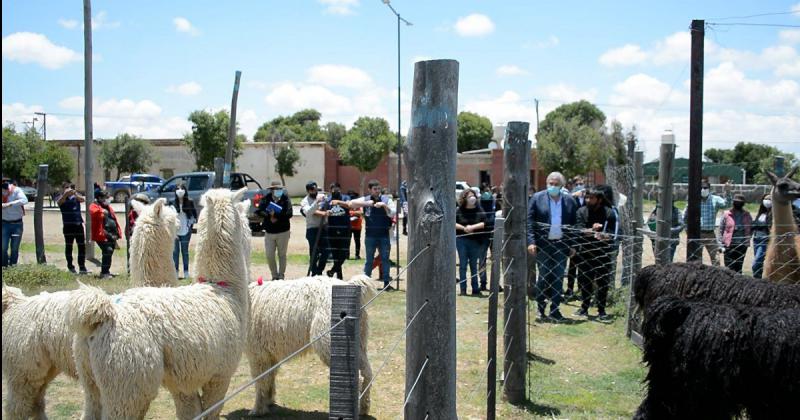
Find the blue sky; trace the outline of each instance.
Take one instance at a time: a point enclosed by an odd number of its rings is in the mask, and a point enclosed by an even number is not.
[[[401,79],[403,132],[409,117],[414,60],[448,57],[460,61],[459,108],[487,115],[495,124],[518,119],[535,123],[534,98],[540,99],[540,117],[560,104],[584,98],[598,104],[609,118],[618,118],[627,127],[636,124],[648,159],[656,156],[660,133],[667,128],[675,130],[679,156],[688,154],[689,24],[694,18],[720,23],[771,23],[788,27],[710,25],[706,32],[705,147],[731,147],[740,140],[768,143],[800,153],[800,2],[794,1],[613,1],[392,1],[393,6],[414,25],[402,27]],[[93,1],[95,135],[108,138],[124,132],[157,138],[179,137],[191,128],[186,118],[192,110],[229,108],[235,70],[243,71],[238,110],[241,131],[250,138],[262,122],[309,106],[321,110],[324,120],[350,124],[360,115],[381,116],[397,127],[396,19],[380,0],[213,1]],[[19,125],[34,118],[34,112],[48,112],[48,138],[83,138],[83,56],[82,1],[2,1],[2,119]],[[766,13],[784,13],[758,17],[743,17]]]

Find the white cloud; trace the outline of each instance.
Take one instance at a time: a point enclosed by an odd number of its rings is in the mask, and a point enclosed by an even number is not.
[[[107,12],[103,11],[99,11],[92,19],[92,30],[107,29],[105,28],[112,29],[117,28],[122,24],[117,21],[109,21],[107,17]]]
[[[629,77],[622,82],[614,85],[614,92],[610,97],[610,101],[612,105],[617,105],[650,108],[654,109],[666,104],[679,104],[688,103],[689,99],[688,95],[684,92],[675,92],[668,84],[648,75],[640,73]]]
[[[62,19],[58,19],[58,24],[64,28],[70,30],[75,29],[79,26],[79,22],[76,20],[70,19],[66,19],[60,18]]]
[[[795,77],[800,78],[800,59],[796,59],[793,63],[783,64],[779,65],[776,70],[775,74],[780,77]]]
[[[17,61],[21,63],[36,63],[48,69],[58,69],[71,62],[81,60],[81,55],[74,51],[68,48],[54,44],[45,36],[41,34],[28,32],[17,32],[2,38],[2,58],[12,61]]]
[[[371,77],[364,71],[358,68],[342,65],[325,64],[311,67],[307,72],[308,82],[330,87],[364,88],[374,85]]]
[[[83,96],[72,96],[61,100],[58,104],[61,108],[69,110],[82,110],[84,106],[84,100]]]
[[[796,3],[798,4],[793,5],[791,9],[795,16],[796,16],[800,17],[800,3]]]
[[[202,87],[199,83],[192,81],[184,83],[177,85],[171,85],[165,90],[169,93],[176,93],[180,95],[187,96],[191,96],[199,94],[202,90]]]
[[[689,62],[691,53],[691,34],[687,31],[685,32],[678,32],[666,37],[665,39],[657,42],[653,54],[653,62],[657,65],[662,65],[677,62]]]
[[[527,75],[528,73],[527,71],[515,65],[500,65],[496,70],[496,74],[500,76],[516,76]]]
[[[2,125],[6,125],[8,123],[12,123],[16,126],[18,130],[24,128],[23,122],[30,122],[34,116],[34,112],[43,112],[44,108],[39,105],[33,105],[29,106],[21,103],[13,103],[11,104],[2,104]]]
[[[282,110],[287,113],[291,113],[304,108],[314,108],[320,111],[323,115],[330,114],[335,114],[339,112],[343,109],[350,109],[352,104],[349,98],[337,94],[322,86],[297,84],[290,82],[286,82],[280,84],[276,87],[265,97],[265,101],[268,105]]]
[[[522,48],[527,49],[534,48],[539,49],[543,49],[555,47],[560,44],[560,40],[557,36],[553,35],[549,35],[546,39],[533,42],[527,42],[522,45]]]
[[[461,110],[473,112],[486,116],[491,120],[493,124],[504,124],[510,121],[522,121],[535,122],[536,112],[532,102],[523,100],[518,93],[509,90],[502,93],[499,97],[487,99],[468,100]],[[534,123],[530,132],[530,138],[534,133]]]
[[[176,31],[188,34],[192,36],[196,36],[200,33],[198,29],[192,25],[192,23],[187,19],[183,17],[176,17],[172,20]]]
[[[326,6],[325,13],[336,15],[351,15],[355,14],[354,8],[359,7],[359,0],[317,0],[322,4]]]
[[[800,43],[800,30],[784,30],[779,32],[779,39],[783,42],[790,44],[795,44]]]
[[[725,62],[712,69],[706,74],[704,82],[704,101],[710,105],[718,105],[728,108],[734,105],[745,106],[749,108],[771,108],[786,111],[793,109],[800,113],[800,84],[793,80],[780,80],[773,82],[767,82],[755,79],[748,79],[743,72],[730,62]]]
[[[562,83],[558,83],[544,88],[544,94],[547,99],[563,103],[568,103],[582,100],[586,100],[591,102],[595,101],[598,93],[597,89],[593,88],[583,91],[573,86]]]
[[[463,17],[459,18],[454,26],[454,28],[459,35],[465,37],[479,37],[487,35],[493,32],[495,28],[495,25],[489,17],[485,15],[476,13]]]
[[[639,46],[634,44],[627,44],[622,47],[611,49],[601,55],[599,59],[600,64],[610,67],[640,64],[645,61],[648,57],[647,53],[643,52]]]

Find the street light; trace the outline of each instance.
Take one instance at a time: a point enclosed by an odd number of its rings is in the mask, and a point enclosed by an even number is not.
[[[412,26],[412,23],[405,19],[394,9],[389,0],[381,0],[392,12],[397,18],[397,69],[398,83],[397,92],[398,90],[397,99],[398,106],[397,146],[397,191],[399,196],[400,190],[402,183],[402,155],[401,132],[401,80],[400,35],[401,21],[408,26]],[[397,261],[396,268],[396,286],[399,290],[400,253],[399,234],[400,229],[398,217],[398,222],[395,233],[396,239],[396,257]],[[408,218],[408,215],[403,216]]]

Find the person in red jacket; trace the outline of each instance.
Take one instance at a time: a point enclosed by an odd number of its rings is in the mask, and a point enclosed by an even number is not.
[[[110,278],[115,276],[110,271],[113,253],[117,246],[117,240],[123,235],[113,209],[111,207],[108,195],[105,191],[101,190],[95,193],[95,202],[91,204],[89,210],[92,223],[91,240],[97,242],[102,251],[101,269],[100,278]]]

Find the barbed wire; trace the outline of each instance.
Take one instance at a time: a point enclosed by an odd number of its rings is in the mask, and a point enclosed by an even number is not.
[[[396,276],[393,280],[397,281],[402,274],[411,266],[418,257],[431,248],[431,244],[427,244],[422,250],[417,253]],[[369,307],[372,303],[374,301],[390,287],[391,287],[391,281],[389,281],[386,286],[379,290],[379,292],[360,308],[364,310]]]
[[[429,360],[429,356],[426,356],[425,361],[420,369],[419,373],[418,373],[414,382],[411,388],[406,396],[402,409],[404,412],[406,406],[410,400],[411,395],[413,392],[419,380],[427,365]]]

